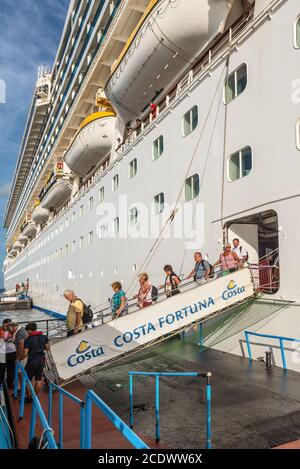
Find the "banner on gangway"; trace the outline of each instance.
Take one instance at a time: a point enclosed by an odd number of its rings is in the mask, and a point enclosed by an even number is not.
[[[56,343],[51,348],[52,355],[60,378],[66,380],[95,366],[99,365],[157,339],[164,335],[175,331],[194,322],[205,318],[221,310],[241,301],[253,295],[254,289],[249,269],[246,268],[189,290],[146,308],[99,326],[92,328]]]

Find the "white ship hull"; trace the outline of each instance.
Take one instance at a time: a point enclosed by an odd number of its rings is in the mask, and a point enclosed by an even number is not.
[[[130,228],[131,234],[125,239],[119,236],[99,237],[100,226],[113,224],[115,217],[126,218],[131,207],[141,204],[151,208],[155,196],[164,192],[165,202],[171,205],[179,198],[181,208],[189,211],[190,217],[187,229],[179,236],[171,236],[160,243],[146,269],[154,286],[163,283],[164,275],[162,268],[165,264],[171,264],[176,272],[185,275],[193,268],[193,252],[200,250],[207,255],[211,264],[218,259],[225,235],[230,241],[237,236],[250,255],[249,261],[255,263],[261,255],[258,237],[262,235],[265,245],[268,233],[259,233],[259,218],[261,214],[276,217],[280,268],[280,285],[278,291],[267,298],[280,306],[282,301],[294,303],[283,305],[278,313],[260,316],[259,308],[254,304],[251,311],[258,314],[253,330],[300,338],[299,319],[300,290],[298,281],[300,234],[299,193],[300,154],[295,141],[295,131],[299,116],[299,110],[293,90],[295,77],[299,75],[300,53],[292,40],[295,23],[299,15],[299,5],[294,1],[278,1],[273,4],[272,14],[263,11],[258,19],[251,22],[241,32],[232,48],[227,42],[197,74],[190,78],[170,103],[166,102],[158,117],[125,146],[105,173],[96,174],[93,179],[37,236],[5,269],[5,288],[12,289],[16,283],[28,278],[35,307],[50,313],[65,314],[68,307],[63,297],[64,290],[71,289],[95,309],[105,306],[112,295],[111,282],[117,280],[134,293],[131,283],[157,238],[156,224],[169,216],[171,212],[153,216],[153,236],[144,236]],[[252,170],[245,176],[231,182],[228,173],[230,155],[248,146],[252,148]],[[247,65],[247,85],[244,91],[225,107],[224,103],[224,80],[243,64]],[[238,354],[242,353],[239,343],[243,336],[243,324],[240,330],[232,329],[233,337],[211,337],[218,342],[217,348]],[[192,202],[185,202],[181,190],[188,169],[188,175],[198,174],[200,181],[200,195]],[[198,105],[198,128],[187,136],[183,136],[183,116],[194,107]],[[191,218],[197,203],[202,208],[196,217],[203,217],[197,228],[200,237],[196,245],[191,238]],[[153,143],[162,135],[164,139],[164,150],[159,158],[153,160]],[[129,178],[128,165],[137,158],[137,174]],[[115,208],[114,216],[103,219],[105,204]],[[300,364],[290,357],[289,368],[300,371]],[[112,182],[115,175],[119,175],[119,189],[112,191]],[[259,344],[253,353],[256,358],[264,353]],[[98,200],[103,186],[105,195],[103,203]],[[172,228],[179,218],[176,214]]]

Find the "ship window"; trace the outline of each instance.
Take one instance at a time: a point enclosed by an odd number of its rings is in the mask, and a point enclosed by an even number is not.
[[[104,201],[104,187],[101,187],[99,191],[99,201],[100,203]]]
[[[130,209],[129,214],[129,222],[131,226],[136,224],[138,220],[138,211],[136,207],[134,207]]]
[[[84,238],[82,235],[80,238],[80,248],[83,248],[84,244]]]
[[[184,114],[183,119],[182,126],[182,130],[183,136],[187,136],[188,135],[195,130],[198,124],[198,107],[199,106],[195,105],[189,111]]]
[[[162,154],[164,150],[164,140],[162,135],[161,135],[153,142],[152,155],[152,159],[155,160],[159,158]]]
[[[228,177],[231,182],[241,178],[248,175],[251,171],[252,167],[252,151],[249,146],[235,153],[229,158],[228,173]]]
[[[154,214],[157,215],[163,212],[164,208],[164,203],[165,199],[164,197],[164,193],[161,193],[153,197],[153,204]]]
[[[296,144],[299,151],[300,149],[300,120],[299,120],[296,125]]]
[[[115,191],[118,189],[119,185],[119,176],[118,174],[114,176],[112,180],[112,190]]]
[[[185,184],[185,201],[189,201],[197,197],[199,194],[200,189],[199,176],[198,174],[194,174],[194,175],[186,179]]]
[[[119,232],[119,217],[116,217],[114,220],[113,226],[114,230],[114,232],[115,234]]]
[[[89,243],[90,245],[93,244],[93,231],[89,232]]]
[[[82,217],[84,213],[84,205],[81,205],[80,208],[80,216]]]
[[[129,179],[134,177],[136,175],[137,171],[137,159],[135,158],[129,163],[128,174]]]
[[[93,199],[94,201],[93,197],[90,197],[89,200],[89,209],[92,210],[93,208]]]
[[[246,64],[243,64],[231,74],[228,77],[225,83],[225,103],[228,104],[244,91],[247,85],[247,69]]]
[[[296,22],[295,27],[295,47],[299,49],[300,49],[300,16],[299,16]]]

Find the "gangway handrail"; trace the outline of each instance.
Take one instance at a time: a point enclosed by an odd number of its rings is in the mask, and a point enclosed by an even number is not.
[[[283,336],[275,335],[260,333],[249,331],[245,331],[245,336],[247,348],[248,352],[249,362],[252,362],[253,358],[252,356],[251,345],[249,339],[249,335],[253,336],[267,338],[278,340],[279,340],[280,348],[281,352],[282,364],[285,371],[287,368],[285,353],[284,345],[284,341],[287,341],[300,343],[300,339],[292,338]]]
[[[85,433],[84,442],[85,440],[85,449],[92,449],[92,443],[91,439],[92,433],[92,404],[94,403],[113,424],[129,442],[134,448],[139,449],[150,449],[143,440],[112,410],[93,390],[89,390],[86,395],[85,401],[86,405]]]
[[[111,310],[111,306],[108,306],[98,311],[94,311],[94,316],[93,320],[89,323],[84,325],[81,329],[83,330],[89,327],[97,327],[112,321],[115,319]],[[199,284],[193,279],[184,278],[178,288],[184,288],[183,292],[192,290],[193,289],[199,287]],[[138,304],[139,303],[135,298],[131,298],[127,300],[128,308],[130,311],[127,312],[125,316],[130,315],[138,311],[139,311]],[[167,297],[163,287],[157,290],[161,290],[163,291],[157,295],[157,301],[153,302],[153,305],[162,301],[168,300],[168,297]],[[214,277],[208,278],[206,281],[207,284],[213,282],[221,277],[224,271],[221,268],[219,272],[215,272]],[[245,265],[241,268],[236,270],[236,272],[243,269],[247,269],[251,270],[248,265]],[[72,331],[72,329],[68,329],[65,326],[65,334],[68,331]],[[108,316],[111,320],[104,322],[104,321]],[[182,284],[185,280],[190,280],[187,282]],[[131,304],[128,304],[130,301],[135,301]],[[104,314],[105,311],[110,311],[106,314]],[[100,320],[102,324],[98,324],[99,320]],[[188,285],[189,288],[185,289]]]
[[[48,422],[44,412],[39,400],[30,381],[26,372],[20,362],[16,362],[15,376],[14,389],[14,399],[17,399],[18,395],[19,370],[22,377],[20,401],[19,420],[24,419],[24,406],[25,402],[26,384],[30,390],[32,398],[32,404],[30,425],[29,438],[29,442],[35,437],[36,420],[38,414],[40,420],[43,430],[43,436],[46,440],[48,444],[49,449],[57,449],[57,445],[54,438],[54,434],[53,430]]]
[[[159,378],[164,376],[167,377],[197,377],[206,378],[206,406],[207,410],[206,415],[206,441],[207,449],[212,449],[211,437],[212,439],[211,422],[211,372],[147,372],[132,371],[128,372],[130,380],[129,384],[130,390],[130,427],[133,428],[134,419],[133,418],[133,376],[155,376],[155,402],[156,424],[156,442],[160,442],[160,409],[159,386],[160,383]]]
[[[80,406],[80,449],[84,448],[84,443],[85,421],[85,402],[64,389],[56,384],[52,382],[49,385],[48,411],[48,419],[50,427],[52,423],[53,405],[53,390],[59,391],[59,425],[58,436],[59,440],[58,444],[60,449],[63,449],[63,398],[64,396],[71,400]]]

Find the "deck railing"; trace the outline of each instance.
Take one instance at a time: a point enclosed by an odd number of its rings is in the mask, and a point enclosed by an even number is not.
[[[250,341],[248,336],[253,336],[258,337],[272,339],[278,340],[279,342],[281,352],[282,364],[285,371],[287,368],[286,357],[285,355],[284,342],[287,341],[295,343],[300,343],[300,339],[293,338],[275,335],[266,334],[262,333],[258,333],[250,331],[245,331],[245,336],[248,354],[249,359],[250,363],[253,360]]]
[[[19,371],[22,379],[21,386],[19,420],[24,419],[24,409],[26,390],[26,385],[30,392],[32,399],[31,418],[30,422],[29,437],[29,444],[35,436],[36,422],[38,416],[40,420],[43,431],[42,432],[42,436],[40,442],[40,449],[57,449],[57,445],[54,436],[53,431],[48,422],[38,398],[30,381],[25,370],[21,364],[17,362],[16,365],[15,377],[14,392],[14,398],[17,399],[18,397],[18,393]],[[43,441],[45,440],[44,444],[42,447]]]
[[[133,412],[133,376],[151,376],[155,377],[155,403],[156,425],[156,442],[159,442],[161,433],[160,430],[160,377],[187,377],[206,378],[206,445],[209,450],[213,446],[211,441],[212,437],[211,422],[211,373],[209,372],[162,372],[136,372],[132,371],[129,372],[130,384],[130,427],[133,428],[134,421]]]
[[[46,440],[42,448],[53,449],[63,449],[63,432],[64,428],[63,407],[63,401],[64,397],[69,399],[79,405],[80,409],[80,449],[92,449],[92,408],[93,404],[101,410],[102,412],[114,426],[135,449],[149,449],[145,442],[93,391],[88,389],[84,401],[78,398],[63,388],[50,382],[48,406],[48,421],[37,396],[25,370],[21,364],[17,363],[16,367],[14,391],[14,398],[18,399],[18,376],[20,372],[22,378],[20,400],[19,420],[24,419],[24,410],[26,390],[26,386],[28,387],[32,398],[32,406],[29,435],[29,444],[35,436],[36,426],[36,417],[39,416],[43,430],[40,442],[41,447],[44,439]],[[57,446],[54,436],[54,432],[51,426],[53,418],[53,391],[59,392],[59,405],[58,410],[59,414],[58,425],[59,425],[58,434],[59,441]]]

